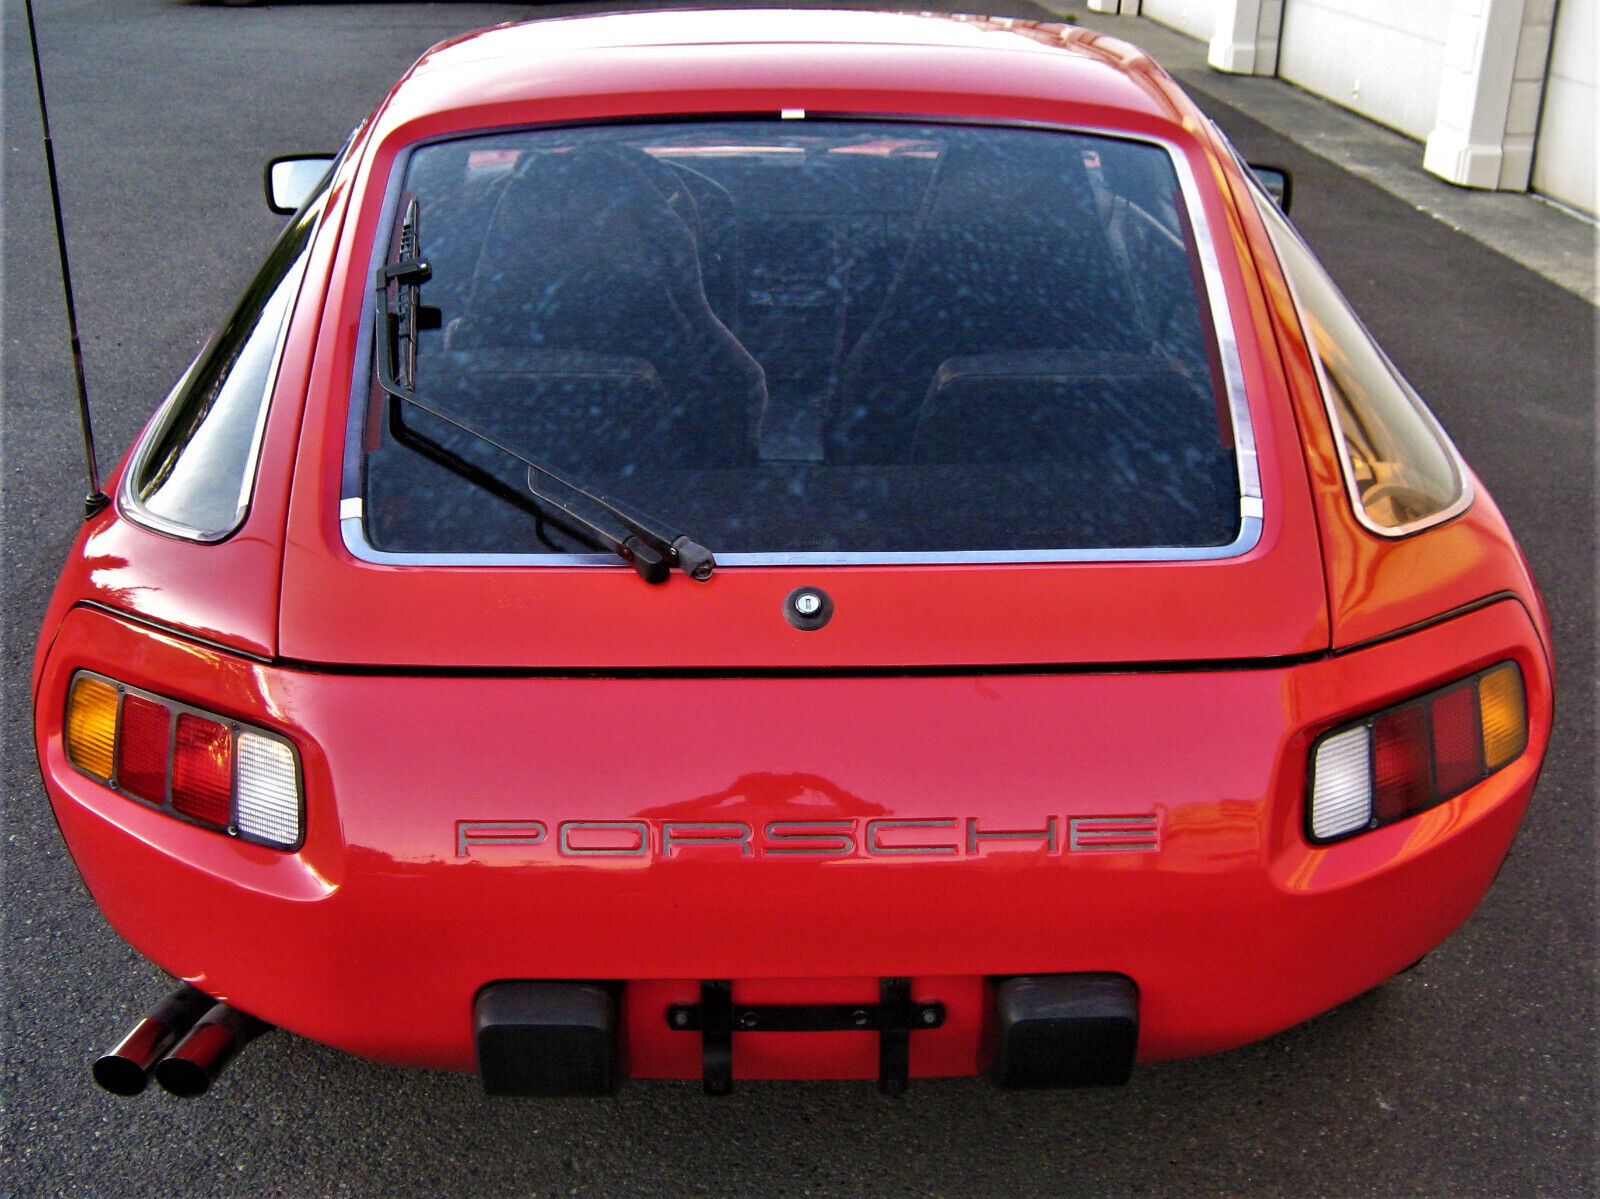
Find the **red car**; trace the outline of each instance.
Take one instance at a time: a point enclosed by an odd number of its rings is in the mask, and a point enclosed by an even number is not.
[[[111,1090],[201,1091],[234,1049],[269,1024],[385,1062],[477,1072],[493,1093],[603,1093],[625,1077],[874,1079],[893,1092],[914,1076],[991,1074],[1004,1086],[1121,1082],[1137,1061],[1221,1051],[1275,1033],[1370,988],[1425,955],[1468,917],[1493,880],[1530,798],[1552,721],[1551,634],[1527,566],[1494,504],[1217,128],[1136,48],[1072,27],[933,15],[748,10],[594,16],[508,26],[447,42],[421,59],[333,161],[275,164],[274,201],[299,208],[250,290],[142,434],[71,552],[40,640],[34,679],[39,760],[64,836],[98,905],[129,942],[183,983],[95,1072]]]

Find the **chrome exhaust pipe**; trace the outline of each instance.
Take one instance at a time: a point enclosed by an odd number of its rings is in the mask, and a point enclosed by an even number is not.
[[[135,1096],[145,1089],[152,1069],[216,1002],[213,998],[187,983],[182,983],[145,1016],[116,1046],[92,1064],[92,1073],[96,1082],[107,1091],[120,1096]]]
[[[153,1068],[156,1081],[167,1093],[184,1098],[202,1095],[242,1047],[274,1026],[219,1001],[197,1021],[178,1045]]]

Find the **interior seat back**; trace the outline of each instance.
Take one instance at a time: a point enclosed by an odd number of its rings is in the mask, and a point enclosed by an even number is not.
[[[1088,177],[1081,139],[991,128],[953,143],[939,164],[910,247],[876,317],[847,356],[830,416],[831,450],[849,461],[906,461],[920,410],[939,364],[953,357],[1032,351],[1126,352],[1138,348],[1138,333],[1126,322],[1132,301],[1117,272]]]
[[[502,193],[490,218],[462,314],[447,331],[452,361],[470,368],[467,350],[571,352],[647,362],[659,380],[664,412],[638,412],[653,432],[639,441],[657,446],[656,458],[687,467],[728,465],[742,460],[749,450],[748,418],[766,398],[763,370],[708,307],[693,233],[648,172],[621,149],[599,146],[528,155]]]

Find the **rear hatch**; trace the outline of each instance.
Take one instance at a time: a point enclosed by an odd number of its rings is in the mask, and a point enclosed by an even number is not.
[[[1227,241],[1201,148],[1132,137],[945,122],[685,120],[503,132],[423,146],[399,157],[370,244],[341,251],[353,279],[386,272],[323,329],[361,324],[355,353],[318,355],[295,484],[285,562],[280,650],[290,660],[355,666],[567,671],[919,670],[1236,662],[1292,658],[1328,647],[1323,576],[1304,467],[1279,372],[1260,362],[1271,333]],[[700,545],[717,557],[708,579],[690,577]],[[353,378],[358,401],[347,420],[338,403]]]

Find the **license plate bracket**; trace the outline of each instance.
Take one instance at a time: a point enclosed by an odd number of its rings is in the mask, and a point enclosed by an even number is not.
[[[936,1001],[913,1002],[910,978],[881,978],[878,1004],[737,1004],[733,1002],[731,980],[701,980],[699,1004],[671,1004],[666,1011],[666,1021],[673,1031],[697,1032],[701,1035],[703,1086],[707,1095],[728,1095],[732,1089],[732,1038],[734,1033],[789,1033],[859,1031],[879,1034],[879,1090],[886,1094],[904,1094],[909,1082],[909,1033],[941,1028],[946,1016],[944,1004]]]

